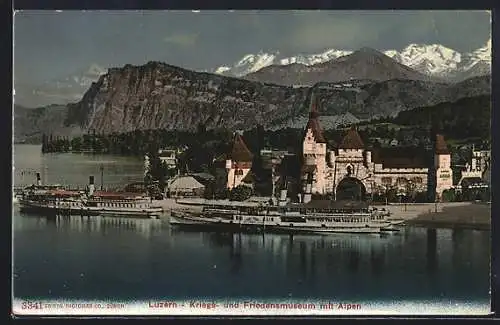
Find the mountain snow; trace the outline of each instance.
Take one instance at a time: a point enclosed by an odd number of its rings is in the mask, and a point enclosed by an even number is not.
[[[469,70],[478,64],[483,63],[491,66],[491,38],[486,45],[470,53],[464,55],[464,59],[462,63],[464,70]]]
[[[491,66],[491,39],[482,47],[469,53],[462,53],[438,44],[427,45],[423,44],[410,44],[401,50],[386,50],[382,52],[400,63],[410,67],[420,72],[434,76],[448,78],[452,80],[460,80],[477,75],[489,73]],[[18,92],[15,100],[21,99],[20,103],[30,107],[34,107],[52,104],[61,104],[78,101],[90,86],[94,82],[103,74],[107,73],[107,69],[92,63],[90,66],[75,72],[68,76],[48,81],[40,85],[16,85]],[[283,57],[279,52],[267,53],[261,51],[256,54],[247,54],[240,60],[231,65],[226,65],[207,71],[218,74],[237,77],[241,77],[271,65],[278,65],[301,64],[309,66],[333,60],[350,54],[354,51],[347,50],[329,49],[321,53],[313,54],[301,54],[290,57]]]
[[[269,54],[261,51],[257,54],[250,54],[246,55],[239,61],[235,63],[232,67],[222,66],[217,68],[214,72],[219,74],[235,76],[242,76],[259,70],[274,63],[279,55],[279,52]]]
[[[80,100],[85,92],[88,90],[92,83],[98,80],[100,76],[107,73],[107,69],[95,63],[76,71],[70,75],[47,81],[40,85],[34,86],[25,86],[22,88],[27,88],[24,92],[20,103],[29,107],[35,107],[53,104],[65,104],[69,102],[76,102]]]
[[[319,54],[305,55],[297,55],[297,56],[280,59],[278,60],[278,64],[283,65],[294,64],[294,63],[306,65],[312,65],[321,63],[347,55],[351,54],[353,51],[343,51],[331,49],[325,52]]]
[[[438,44],[410,44],[400,51],[391,49],[382,52],[396,61],[420,72],[433,76],[452,78],[459,74],[463,74],[478,64],[485,64],[491,67],[491,38],[486,45],[470,53],[462,53]],[[280,57],[279,52],[271,53],[260,52],[256,54],[247,54],[242,59],[231,66],[222,66],[213,70],[216,73],[230,76],[241,77],[270,65],[278,65],[301,64],[308,66],[326,62],[350,54],[354,51],[345,50],[330,49],[326,51],[318,54],[301,54],[290,57]]]

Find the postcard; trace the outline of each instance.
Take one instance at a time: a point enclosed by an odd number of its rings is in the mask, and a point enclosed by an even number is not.
[[[491,13],[487,11],[205,11],[24,11],[14,12],[14,40],[13,221],[12,314],[18,316],[132,315],[251,316],[305,316],[490,315],[491,147]]]

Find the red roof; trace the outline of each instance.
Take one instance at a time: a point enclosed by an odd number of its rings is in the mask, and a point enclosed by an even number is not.
[[[364,149],[364,144],[359,134],[356,129],[353,127],[352,128],[348,130],[347,134],[344,137],[340,145],[339,146],[340,149]]]
[[[237,133],[234,139],[233,146],[230,158],[234,161],[239,162],[250,162],[254,159],[252,154],[246,145],[241,135]]]
[[[436,135],[435,152],[438,154],[450,154],[450,152],[444,139],[444,136],[439,134]]]
[[[308,122],[306,126],[306,131],[310,129],[312,130],[313,136],[317,143],[326,143],[326,140],[318,120],[319,114],[317,110],[316,104],[316,100],[314,94],[312,94],[311,97],[311,102],[309,118]]]
[[[49,193],[56,196],[75,196],[80,195],[80,192],[76,191],[70,191],[59,189],[55,190],[52,190],[47,193]]]

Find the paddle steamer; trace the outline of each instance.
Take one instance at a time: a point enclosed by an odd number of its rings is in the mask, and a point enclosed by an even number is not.
[[[366,202],[333,201],[322,200],[318,201],[312,201],[306,204],[289,204],[282,206],[241,207],[231,207],[206,205],[201,213],[183,212],[172,212],[170,220],[171,224],[182,227],[218,229],[232,231],[248,231],[298,233],[378,233],[391,227],[391,222],[387,220],[383,214],[370,211]]]

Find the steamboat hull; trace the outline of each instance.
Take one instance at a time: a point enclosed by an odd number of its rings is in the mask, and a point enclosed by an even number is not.
[[[136,210],[114,209],[98,209],[94,211],[99,215],[105,217],[112,217],[131,218],[154,219],[158,219],[161,215],[163,213],[163,209],[159,208],[151,208],[153,209],[140,210]]]
[[[266,233],[289,234],[323,234],[346,233],[380,233],[382,228],[378,227],[321,227],[316,227],[301,225],[286,226],[281,224],[249,224],[226,221],[220,221],[196,220],[195,218],[183,217],[171,215],[170,220],[171,225],[184,230],[200,231],[231,232],[236,233],[240,232],[251,233]]]
[[[58,206],[42,204],[34,202],[25,202],[21,201],[19,208],[21,212],[28,214],[42,215],[47,216],[64,215],[87,216],[119,217],[140,218],[151,218],[156,219],[160,217],[163,211],[163,208],[135,209],[107,209],[88,207],[76,207]]]
[[[89,209],[85,208],[81,208],[73,207],[75,208],[59,207],[42,205],[32,204],[20,202],[19,208],[22,213],[40,215],[49,216],[64,215],[87,216],[94,216],[98,215],[98,213]]]

